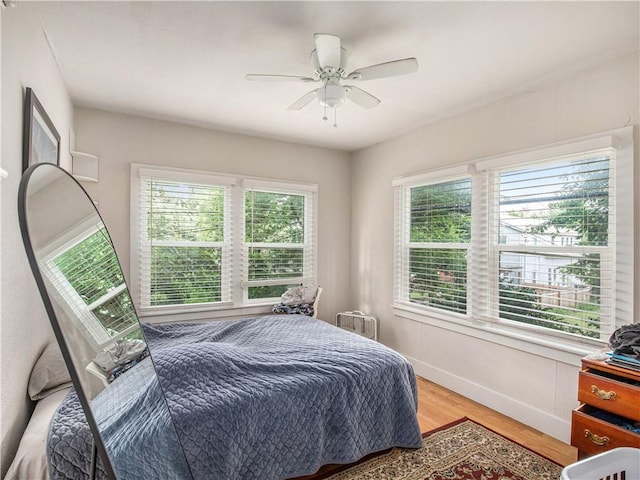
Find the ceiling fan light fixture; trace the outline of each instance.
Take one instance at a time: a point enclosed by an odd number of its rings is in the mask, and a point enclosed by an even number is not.
[[[336,108],[344,104],[345,100],[344,92],[342,86],[338,84],[327,84],[319,89],[318,88],[317,94],[320,105],[325,107],[332,108]]]
[[[328,120],[327,109],[332,109],[334,120],[333,126],[337,128],[337,108],[343,105],[347,99],[365,109],[373,108],[381,102],[377,97],[354,85],[341,85],[342,81],[347,79],[357,81],[391,77],[414,72],[418,70],[418,63],[414,57],[401,59],[363,67],[346,74],[345,69],[347,61],[347,51],[342,47],[340,38],[336,35],[321,33],[315,33],[314,40],[316,48],[311,52],[311,59],[314,70],[314,77],[308,77],[293,75],[267,74],[246,74],[246,80],[320,82],[322,86],[314,90],[308,92],[288,107],[288,111],[297,111],[308,105],[317,98],[320,105],[324,110],[323,120]]]

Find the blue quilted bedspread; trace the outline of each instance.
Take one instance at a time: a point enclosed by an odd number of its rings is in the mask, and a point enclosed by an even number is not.
[[[402,356],[380,344],[340,330],[321,321],[298,315],[260,317],[246,320],[190,324],[145,325],[144,329],[177,430],[195,480],[217,480],[282,479],[314,473],[322,465],[332,463],[352,463],[367,454],[394,446],[420,447],[421,435],[416,416],[416,383],[412,367]],[[49,444],[51,478],[83,478],[81,461],[65,459],[65,448],[74,456],[80,450],[88,450],[89,446],[72,443],[82,435],[67,436],[59,433],[69,431],[70,410],[81,411],[73,393],[67,399],[52,423]],[[86,425],[73,427],[86,429],[86,442],[90,438]]]

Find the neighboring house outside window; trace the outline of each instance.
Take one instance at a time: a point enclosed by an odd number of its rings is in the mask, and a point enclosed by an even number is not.
[[[142,314],[187,312],[215,309],[231,309],[249,305],[274,304],[289,286],[315,283],[315,185],[273,181],[181,169],[155,167],[133,164],[132,169],[132,197],[134,204],[132,231],[132,266],[133,290]]]
[[[470,163],[466,165],[396,179],[396,267],[394,305],[396,313],[413,312],[413,318],[437,318],[481,328],[484,324],[503,331],[518,329],[525,338],[555,338],[567,342],[605,342],[617,326],[632,322],[633,302],[633,150],[631,130],[621,129],[611,133]],[[414,248],[433,248],[437,246],[417,243],[414,221],[419,210],[420,232],[446,232],[448,257],[456,251],[459,258],[456,268],[445,268],[435,276],[431,271],[446,263],[444,254],[432,255],[433,261],[417,268],[413,264]],[[442,193],[448,186],[466,184],[470,185],[468,201],[452,200]],[[422,200],[425,189],[441,192],[426,203]],[[458,298],[458,309],[441,300],[448,297]],[[420,284],[421,275],[431,277],[430,282]],[[416,295],[416,283],[424,293]]]

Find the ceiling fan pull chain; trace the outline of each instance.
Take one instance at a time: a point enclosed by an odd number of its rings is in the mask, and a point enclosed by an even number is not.
[[[334,107],[334,122],[333,127],[337,127],[337,108]]]
[[[326,111],[327,107],[326,103],[324,103],[323,108],[324,115],[323,118],[324,121],[327,121],[328,119]],[[325,99],[326,97],[326,81],[324,85]]]

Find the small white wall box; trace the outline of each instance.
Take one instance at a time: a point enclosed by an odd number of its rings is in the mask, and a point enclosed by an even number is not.
[[[377,341],[378,337],[378,326],[377,319],[374,317],[366,315],[360,311],[349,311],[347,312],[341,312],[336,315],[336,326],[340,328],[365,337]]]
[[[72,174],[78,181],[91,182],[95,183],[98,182],[99,168],[99,158],[94,155],[82,152],[75,151],[71,151],[72,161]]]

